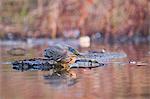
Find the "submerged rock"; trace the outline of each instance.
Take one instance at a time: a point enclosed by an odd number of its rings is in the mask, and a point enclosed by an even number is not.
[[[31,70],[49,70],[55,67],[53,66],[57,64],[55,61],[48,59],[34,58],[35,59],[30,59],[20,60],[12,62],[12,68],[18,70],[24,71]]]
[[[44,51],[44,56],[47,58],[38,58],[30,59],[20,60],[12,62],[12,68],[18,70],[24,71],[31,70],[48,70],[52,69],[56,71],[57,72],[64,70],[68,71],[71,68],[93,68],[97,67],[104,66],[109,60],[117,58],[123,58],[127,56],[125,53],[121,53],[105,52],[95,52],[79,53],[78,51],[71,47],[67,47],[67,49],[62,47],[63,46],[51,46]],[[71,54],[73,55],[70,55]]]

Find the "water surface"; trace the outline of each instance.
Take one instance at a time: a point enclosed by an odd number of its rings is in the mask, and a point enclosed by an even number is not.
[[[17,71],[12,69],[10,64],[2,64],[4,63],[27,58],[42,57],[43,50],[48,46],[36,46],[32,48],[25,47],[26,52],[24,56],[14,56],[9,54],[8,52],[13,46],[1,46],[0,55],[0,99],[150,99],[150,68],[149,64],[150,54],[150,50],[148,45],[121,45],[123,46],[117,45],[97,45],[93,44],[90,48],[86,49],[78,49],[81,51],[93,50],[100,51],[104,49],[109,52],[123,52],[127,54],[127,58],[121,58],[113,60],[108,64],[104,66],[96,68],[90,69],[73,69],[70,71],[76,75],[76,77],[70,77],[68,76],[60,77],[56,75],[51,76],[48,71],[27,71],[23,72]]]

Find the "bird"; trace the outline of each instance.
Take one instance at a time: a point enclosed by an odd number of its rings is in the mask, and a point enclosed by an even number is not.
[[[48,48],[44,50],[44,57],[46,57],[53,60],[57,62],[64,60],[67,56],[67,51],[62,48],[58,46],[52,46],[48,47]]]
[[[68,45],[56,45],[54,46],[50,46],[49,48],[45,49],[44,53],[44,57],[46,57],[50,59],[52,59],[56,61],[60,61],[65,59],[69,56],[75,57],[76,56],[82,56],[77,50],[72,47]],[[69,53],[70,52],[72,53]]]
[[[79,52],[72,47],[67,45],[66,46],[58,45],[52,45],[54,46],[49,46],[48,48],[44,50],[44,57],[46,57],[47,58],[55,61],[65,69],[69,70],[70,69],[69,65],[74,63],[76,60],[77,56],[81,55],[79,53]],[[70,52],[72,53],[69,53]]]

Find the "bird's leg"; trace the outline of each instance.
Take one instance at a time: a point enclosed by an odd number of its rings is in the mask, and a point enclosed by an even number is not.
[[[75,63],[77,57],[74,55],[70,55],[66,61],[68,64],[72,64]]]
[[[69,71],[70,69],[69,64],[62,64],[63,68],[62,70]]]
[[[77,76],[75,72],[71,71],[69,71],[69,76],[72,78],[77,78]]]

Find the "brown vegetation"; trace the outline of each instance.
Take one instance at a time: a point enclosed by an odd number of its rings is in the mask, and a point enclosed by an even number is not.
[[[107,40],[111,35],[115,38],[121,35],[125,35],[131,37],[136,33],[140,33],[145,36],[149,35],[150,31],[150,1],[148,0],[1,0],[0,3],[0,33],[9,33],[7,32],[16,33],[21,33],[21,35],[26,36],[31,36],[36,37],[43,36],[55,38],[57,34],[58,35],[63,35],[63,32],[67,30],[75,29],[79,29],[81,33],[81,35],[91,34],[95,32],[102,32]]]

